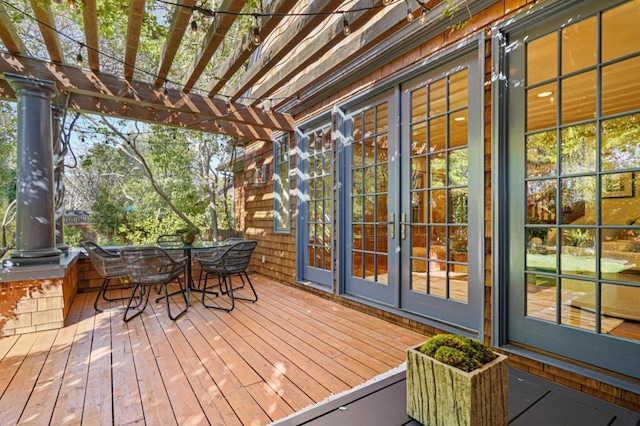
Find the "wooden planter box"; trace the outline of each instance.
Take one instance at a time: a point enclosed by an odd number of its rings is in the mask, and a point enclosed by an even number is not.
[[[498,354],[495,360],[472,372],[465,372],[438,361],[418,351],[420,345],[407,348],[407,368],[406,372],[407,394],[407,414],[423,424],[448,426],[457,425],[488,425],[492,426],[507,425],[508,407],[508,364],[506,356]]]

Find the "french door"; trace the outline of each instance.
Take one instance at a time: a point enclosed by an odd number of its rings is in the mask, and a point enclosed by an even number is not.
[[[509,46],[516,46],[506,53],[509,69],[504,74],[510,77],[504,114],[509,113],[507,131],[509,214],[506,262],[508,274],[508,337],[511,341],[635,377],[640,379],[640,255],[640,202],[638,186],[640,171],[640,85],[637,75],[640,64],[639,30],[640,6],[638,1],[584,1],[571,8],[549,12],[547,19],[505,34]]]
[[[481,117],[482,75],[478,68],[478,54],[476,48],[461,56],[446,65],[399,86],[392,93],[346,115],[346,134],[352,137],[344,149],[346,168],[346,269],[345,292],[472,331],[478,331],[482,322],[481,314],[483,282],[483,147]]]
[[[331,124],[327,123],[322,126],[304,133],[298,142],[306,153],[305,157],[299,163],[305,179],[301,179],[298,188],[305,195],[299,198],[298,217],[299,240],[298,249],[302,254],[302,280],[330,287],[333,282],[333,168],[334,155]]]

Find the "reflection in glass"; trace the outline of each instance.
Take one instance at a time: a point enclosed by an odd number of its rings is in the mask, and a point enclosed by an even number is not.
[[[354,141],[351,145],[352,154],[352,158],[351,163],[354,167],[362,167],[362,141]],[[310,169],[312,170],[314,169],[313,164],[309,164]],[[311,158],[309,161],[313,161]]]
[[[352,194],[355,195],[359,195],[364,193],[363,182],[362,169],[354,169],[352,172]]]
[[[449,185],[454,186],[468,185],[468,150],[465,148],[449,151],[449,158],[448,179]]]
[[[377,226],[376,239],[376,251],[379,252],[384,253],[388,251],[388,228],[386,224]]]
[[[429,117],[434,117],[432,116],[443,114],[446,109],[446,81],[444,78],[433,82],[429,85]]]
[[[377,204],[376,213],[376,222],[387,222],[388,218],[387,207],[387,195],[376,195],[376,206]]]
[[[596,127],[595,123],[590,123],[582,125],[573,126],[562,129],[561,134],[561,173],[566,174],[590,172],[595,172],[597,152],[596,147]]]
[[[464,69],[449,76],[449,104],[448,108],[450,111],[467,107],[468,101],[468,69]]]
[[[446,226],[429,226],[429,257],[433,259],[445,259],[445,255],[444,250],[447,234]]]
[[[596,176],[580,176],[582,177],[564,178],[561,179],[561,224],[570,224],[580,218],[579,224],[587,224],[591,225],[595,224],[596,217],[595,213],[596,201]]]
[[[420,88],[411,92],[411,104],[410,108],[411,112],[411,122],[414,123],[418,121],[422,121],[426,119],[426,92],[425,88]]]
[[[377,166],[376,171],[377,171],[376,190],[378,192],[388,192],[388,167],[386,163],[384,163]]]
[[[426,274],[427,266],[427,262],[423,260],[412,260],[411,268],[413,272],[410,279],[410,290],[421,293],[426,295],[426,288],[427,286],[426,281],[427,277]]]
[[[556,100],[558,95],[557,88],[555,83],[551,83],[543,86],[527,89],[527,131],[535,131],[556,126],[557,124]]]
[[[429,121],[429,152],[432,152],[442,150],[446,148],[446,117],[442,116],[441,117],[435,118]]]
[[[375,254],[371,253],[364,253],[364,274],[365,274],[364,278],[368,280],[375,281]]]
[[[426,164],[426,157],[422,156],[418,157],[411,157],[411,168],[412,172],[411,179],[411,189],[422,189],[426,188],[427,183],[425,178],[427,169]]]
[[[526,139],[527,167],[527,177],[547,177],[556,175],[557,159],[557,131],[552,131],[528,135]]]
[[[640,167],[640,114],[629,115],[603,121],[601,125],[602,154],[601,159],[601,169],[605,171]]]
[[[375,123],[374,120],[374,111],[373,109],[369,109],[364,112],[364,133],[363,137],[365,138],[369,138],[373,136]]]
[[[449,189],[449,218],[448,222],[457,224],[468,223],[468,190],[466,186],[462,188]]]
[[[543,274],[526,274],[527,290],[525,311],[527,316],[555,323],[556,321],[556,307],[557,303],[556,286],[556,277]]]
[[[446,267],[446,263],[433,262],[429,262],[428,294],[435,296],[444,298],[447,297]]]
[[[440,153],[431,155],[429,157],[430,180],[429,184],[431,188],[441,187],[446,185],[446,155],[444,151]]]
[[[450,260],[461,262],[467,262],[467,258],[466,256],[468,249],[468,228],[465,226],[450,226],[449,242],[449,246]]]
[[[579,70],[586,67],[593,66],[596,62],[596,17],[592,17],[563,28],[561,32],[562,48],[562,73],[565,74]]]
[[[566,325],[595,332],[596,328],[594,310],[584,309],[578,307],[585,298],[589,298],[593,299],[595,287],[593,282],[585,281],[574,279],[561,279],[561,293],[560,298],[561,314],[560,323]]]
[[[622,228],[611,228],[601,229],[600,234],[600,266],[601,278],[632,283],[640,283],[640,227],[634,223],[633,226]]]
[[[449,290],[449,299],[455,300],[466,303],[468,302],[468,280],[467,265],[451,264],[451,269],[448,274]]]
[[[369,138],[364,140],[363,144],[364,148],[364,165],[366,166],[370,166],[374,164],[375,160],[375,153],[374,140],[373,138]]]
[[[640,57],[634,57],[602,68],[602,115],[609,115],[634,110],[640,109],[640,80],[636,76],[637,70],[640,69]]]
[[[363,273],[362,260],[363,262],[362,252],[353,250],[355,251],[352,251],[352,276],[359,278],[363,278]]]
[[[593,119],[596,114],[596,73],[594,70],[563,79],[561,84],[562,90],[561,119],[563,124],[571,123],[584,120]]]
[[[429,211],[429,219],[431,223],[446,223],[446,190],[430,190]]]
[[[356,114],[353,118],[353,134],[352,136],[354,141],[359,140],[363,137],[362,130],[362,119],[360,114]]]
[[[411,228],[411,255],[414,256],[426,257],[425,246],[426,248],[426,226],[412,225]]]
[[[453,148],[467,145],[468,141],[468,124],[467,109],[450,114],[449,120],[449,148]]]
[[[376,138],[376,162],[381,163],[388,161],[388,138],[386,134]]]
[[[388,279],[387,275],[388,271],[387,263],[388,265],[387,255],[377,254],[376,257],[376,281],[383,284],[388,284]]]
[[[640,8],[637,1],[630,1],[607,11],[602,14],[602,61],[608,61],[629,54],[634,53],[638,50],[637,41],[640,40],[640,27],[637,22],[640,22]]]
[[[527,43],[527,49],[526,53],[527,59],[526,71],[527,75],[526,85],[530,85],[556,77],[557,73],[557,34],[555,32]]]
[[[556,190],[557,181],[553,179],[526,181],[527,199],[527,224],[556,224]]]
[[[422,122],[411,126],[411,139],[412,155],[417,155],[426,153],[426,148],[427,144],[426,137],[426,123]]]
[[[386,102],[377,106],[376,109],[377,114],[376,117],[376,122],[377,126],[376,129],[376,133],[379,134],[387,132],[388,128],[388,107]]]
[[[352,197],[352,221],[355,222],[362,222],[363,220],[363,198],[361,197]]]
[[[637,322],[639,314],[638,306],[640,299],[640,287],[635,287],[603,283],[601,286],[601,318],[601,333],[608,333],[623,338],[631,340],[640,341],[640,333],[634,330],[637,327],[633,327]]]
[[[595,277],[596,265],[595,237],[596,233],[594,229],[588,228],[562,228],[562,234],[561,273],[568,275],[578,275],[590,277]]]

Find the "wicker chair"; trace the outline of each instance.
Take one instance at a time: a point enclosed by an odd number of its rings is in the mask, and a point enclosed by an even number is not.
[[[235,300],[243,300],[254,302],[258,301],[258,296],[246,271],[253,253],[258,242],[254,240],[242,240],[229,243],[229,245],[218,247],[210,251],[198,253],[198,259],[201,269],[205,273],[204,284],[202,291],[202,303],[205,307],[230,311],[234,309],[235,305]],[[207,283],[209,276],[217,276],[217,283],[212,286],[219,286],[221,294],[226,294],[230,297],[231,303],[230,308],[226,308],[220,305],[207,305],[206,300],[206,294],[218,294],[209,290]],[[246,282],[253,292],[253,298],[247,298],[234,296],[234,291],[244,287]],[[232,278],[235,274],[241,278],[242,285],[237,287],[233,287]]]
[[[124,314],[123,320],[127,322],[141,313],[146,308],[150,292],[149,287],[161,285],[164,290],[164,297],[166,301],[168,315],[173,321],[183,314],[188,309],[188,301],[179,276],[186,275],[187,256],[177,260],[163,249],[155,246],[142,246],[140,247],[128,247],[121,250],[120,255],[126,267],[127,272],[135,286]],[[167,284],[172,282],[177,279],[180,290],[174,294],[182,294],[186,307],[176,315],[172,315],[171,311]],[[131,305],[137,290],[140,290],[141,304],[144,298],[143,306]],[[139,307],[135,313],[127,318],[128,310]]]
[[[114,279],[119,279],[130,285],[127,272],[124,263],[118,254],[107,251],[95,243],[88,241],[83,241],[80,243],[86,252],[96,271],[103,279],[102,285],[96,296],[94,303],[94,308],[96,312],[103,312],[97,307],[101,295],[104,300],[110,302],[128,299],[129,297],[110,298],[106,296],[106,291],[111,280]]]

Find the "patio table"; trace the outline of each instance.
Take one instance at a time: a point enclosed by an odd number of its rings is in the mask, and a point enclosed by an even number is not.
[[[197,241],[191,244],[186,244],[179,242],[166,242],[160,245],[164,249],[168,251],[176,251],[181,250],[184,256],[190,260],[187,263],[185,274],[188,276],[185,279],[185,293],[187,301],[187,306],[190,306],[190,297],[191,291],[199,291],[194,285],[191,274],[192,266],[191,264],[193,251],[198,251],[229,245],[228,242]],[[169,295],[171,296],[180,292],[179,290]]]

